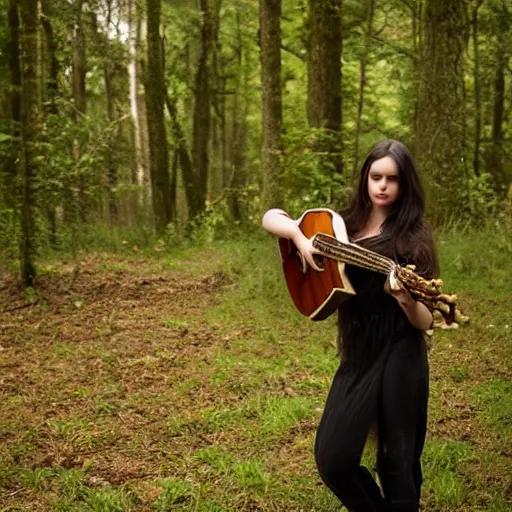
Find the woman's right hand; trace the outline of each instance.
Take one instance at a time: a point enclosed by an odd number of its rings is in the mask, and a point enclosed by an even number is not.
[[[311,240],[306,238],[295,221],[284,211],[280,209],[271,209],[266,212],[262,220],[262,224],[265,229],[276,236],[291,240],[296,245],[302,264],[303,270],[305,273],[309,264],[314,270],[319,271],[323,270],[314,259],[314,254],[321,254],[318,250],[313,247]]]
[[[305,273],[307,269],[307,265],[311,266],[314,270],[318,271],[322,271],[325,269],[318,265],[317,261],[315,261],[314,256],[321,253],[317,249],[313,247],[312,240],[307,238],[300,231],[300,235],[294,237],[293,241],[296,246],[301,260],[303,273]]]

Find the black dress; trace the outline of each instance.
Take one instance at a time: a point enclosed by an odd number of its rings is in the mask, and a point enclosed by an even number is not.
[[[414,512],[418,510],[422,479],[420,460],[426,433],[428,390],[428,368],[427,353],[423,333],[412,326],[396,300],[384,290],[385,276],[371,271],[347,265],[346,272],[357,294],[339,308],[339,343],[342,359],[333,381],[317,433],[315,447],[315,456],[320,475],[330,489],[351,512],[396,511]],[[367,469],[359,465],[369,428],[377,420],[378,429],[377,467],[383,490],[383,494]],[[377,238],[362,240],[359,244],[388,256],[394,256],[401,264],[407,261],[397,256],[393,250],[380,247]]]

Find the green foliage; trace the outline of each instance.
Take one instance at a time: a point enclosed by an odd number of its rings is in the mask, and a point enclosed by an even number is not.
[[[479,229],[467,223],[454,223],[450,228],[436,232],[436,238],[440,259],[441,274],[446,286],[456,290],[461,289],[484,298],[508,297],[510,288],[510,261],[512,257],[512,234],[511,227],[505,222],[489,221]],[[493,276],[492,279],[482,279],[482,276]]]
[[[250,488],[259,488],[264,492],[269,482],[268,476],[265,474],[264,465],[261,461],[255,460],[248,460],[235,464],[233,468],[239,484],[241,487]]]
[[[54,435],[59,436],[65,439],[70,439],[75,437],[81,430],[89,428],[90,426],[87,420],[82,418],[76,418],[72,417],[67,419],[58,419],[48,420],[47,424]]]
[[[0,12],[2,13],[2,17],[0,20],[0,91],[10,91],[10,72],[8,59],[5,58],[7,48],[7,44],[10,40],[10,32],[7,23],[7,16],[9,4],[9,0],[0,0]],[[1,116],[0,114],[0,127],[2,124]]]
[[[162,494],[156,499],[152,505],[152,510],[155,510],[159,512],[166,512],[173,509],[174,506],[189,500],[195,495],[190,484],[186,481],[174,478],[169,478],[158,483],[163,489]]]
[[[18,252],[18,242],[20,234],[20,228],[18,212],[14,208],[8,207],[4,204],[0,204],[0,260],[14,260]]]
[[[225,448],[217,446],[213,446],[200,450],[194,454],[194,459],[196,460],[209,465],[213,469],[218,472],[226,473],[230,471],[235,462],[234,456]]]
[[[74,257],[73,246],[78,254],[97,252],[137,255],[150,253],[154,254],[161,251],[156,235],[152,229],[143,225],[134,228],[122,227],[114,227],[101,223],[79,225],[74,227],[64,227],[59,230],[56,237],[57,245],[52,247],[47,236],[40,244],[40,256],[43,264],[45,259],[59,257],[63,258]],[[41,232],[48,235],[50,227],[45,222],[41,227]],[[117,271],[122,271],[122,267],[118,267]]]
[[[36,301],[38,297],[37,291],[32,287],[25,287],[22,293],[22,297],[25,301],[29,302],[33,302],[32,303]]]
[[[98,203],[105,192],[105,188],[102,175],[95,170],[107,166],[107,159],[112,149],[109,144],[109,139],[117,129],[117,125],[86,116],[79,116],[78,122],[74,121],[73,105],[62,100],[59,104],[59,114],[48,115],[42,136],[43,144],[44,165],[41,166],[37,185],[39,201],[49,209],[67,203],[71,194],[75,202],[79,200],[78,195],[81,187],[86,191],[89,208]]]
[[[512,442],[512,381],[502,378],[496,378],[491,381],[480,385],[472,391],[473,399],[480,410],[480,415],[482,419],[493,427],[507,445]]]
[[[73,59],[68,30],[75,13],[59,0],[44,6],[46,16],[53,28],[59,74],[55,111],[51,113],[51,90],[44,88],[45,120],[40,138],[41,166],[37,179],[38,245],[43,258],[58,246],[63,253],[104,244],[107,250],[124,250],[113,233],[107,234],[103,226],[108,216],[108,200],[114,196],[119,208],[119,223],[138,223],[140,239],[129,246],[152,247],[149,206],[137,207],[133,199],[142,191],[133,183],[134,153],[126,71],[130,54],[124,32],[106,29],[102,16],[83,16],[86,45],[86,81],[87,113],[77,113],[72,102],[71,65]],[[282,74],[284,138],[282,187],[285,207],[297,216],[306,208],[324,206],[338,208],[347,203],[353,179],[367,151],[378,140],[387,136],[402,140],[413,149],[417,86],[419,20],[413,20],[413,11],[407,2],[394,1],[376,5],[373,22],[374,38],[366,40],[367,4],[351,0],[343,3],[343,75],[341,89],[343,100],[343,176],[333,176],[321,148],[333,142],[329,134],[308,128],[306,113],[308,78],[307,74],[308,2],[285,0],[282,9]],[[182,178],[178,177],[178,220],[170,227],[163,243],[191,245],[230,237],[234,231],[259,224],[259,203],[261,118],[257,3],[244,0],[233,0],[221,6],[219,38],[215,50],[215,78],[211,85],[215,127],[223,123],[228,157],[233,145],[235,96],[237,90],[239,128],[245,129],[243,161],[234,175],[243,177],[244,185],[228,184],[223,200],[213,197],[203,217],[188,225]],[[479,6],[479,69],[482,116],[480,156],[481,172],[477,178],[468,164],[469,186],[464,200],[468,221],[479,224],[488,215],[498,214],[502,206],[497,204],[493,174],[487,156],[492,150],[495,80],[502,41],[509,41],[510,29],[501,0],[487,0]],[[176,102],[188,149],[192,149],[194,81],[200,49],[201,10],[184,0],[162,4],[162,30],[164,38],[166,85]],[[0,160],[7,159],[16,140],[9,114],[10,105],[9,32],[6,15],[0,23],[0,96]],[[12,260],[17,257],[19,235],[18,202],[6,206],[6,195],[0,202],[0,245],[3,259]],[[467,126],[465,161],[474,159],[475,109],[474,45],[467,45],[465,70]],[[360,57],[367,56],[366,83],[359,152],[356,162],[355,135],[359,95]],[[510,180],[511,170],[507,157],[511,150],[509,103],[505,102],[502,144],[505,178]],[[109,123],[104,74],[107,69],[111,78],[112,104],[117,121]],[[212,174],[222,167],[218,133],[209,155]],[[242,201],[240,225],[233,228],[232,194]],[[81,223],[80,214],[91,224],[100,223],[98,240],[91,240],[95,228]],[[108,183],[108,168],[117,169],[117,186]],[[145,8],[140,3],[132,14],[135,20]],[[510,88],[510,76],[505,73],[505,98]],[[171,151],[177,146],[172,133],[168,129]],[[48,217],[56,212],[56,233]],[[97,4],[89,6],[92,14],[99,15]],[[8,0],[1,0],[2,12],[7,12]]]
[[[292,130],[285,135],[285,149],[282,160],[283,172],[281,186],[284,193],[285,206],[292,214],[297,215],[306,209],[321,205],[327,207],[346,202],[346,198],[351,193],[351,188],[344,185],[340,176],[336,176],[334,169],[327,164],[326,159],[327,154],[322,151],[322,147],[330,146],[339,138],[338,134],[330,133],[320,129]]]
[[[80,498],[83,494],[85,474],[83,470],[75,469],[56,468],[55,474],[61,486],[62,491],[63,501],[72,502]]]
[[[449,374],[453,381],[459,383],[469,379],[470,375],[470,371],[468,367],[465,365],[457,365],[453,367],[452,367]]]
[[[259,226],[261,221],[258,209],[258,203],[252,200],[256,192],[254,187],[250,185],[238,192],[238,201],[246,215],[243,221],[233,221],[228,198],[223,198],[215,203],[207,202],[205,209],[200,216],[187,222],[177,221],[168,225],[166,232],[161,242],[162,246],[170,249],[180,247],[202,246],[210,244],[217,240],[235,239],[248,233],[252,233]]]
[[[124,512],[131,506],[131,498],[121,489],[113,488],[109,486],[106,486],[98,490],[88,489],[86,494],[87,496],[86,501],[87,509],[93,512]]]
[[[304,397],[292,397],[282,398],[272,397],[267,400],[261,413],[261,418],[260,423],[264,434],[269,435],[281,435],[285,430],[301,421],[302,419],[311,417],[312,411],[312,402],[308,399]]]
[[[494,189],[492,176],[488,173],[484,172],[477,176],[473,174],[469,177],[466,200],[465,201],[468,210],[469,220],[477,224],[483,224],[489,217],[493,215],[498,205],[498,198]]]
[[[431,440],[426,444],[422,459],[425,487],[433,492],[436,504],[454,507],[460,506],[464,501],[467,492],[462,475],[458,470],[466,461],[471,460],[474,456],[470,448],[466,443],[454,442],[444,442],[437,440]]]
[[[26,485],[33,488],[37,491],[42,491],[46,490],[49,484],[49,480],[54,476],[54,470],[51,468],[35,468],[33,469],[23,469],[18,472],[18,476],[21,482]]]

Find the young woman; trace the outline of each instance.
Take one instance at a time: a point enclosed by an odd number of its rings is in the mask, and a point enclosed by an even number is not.
[[[340,365],[334,377],[316,437],[315,456],[319,472],[325,483],[350,512],[418,512],[422,479],[420,460],[426,433],[428,390],[428,364],[423,332],[432,325],[432,315],[424,304],[414,300],[406,290],[385,292],[385,275],[348,265],[346,271],[356,293],[339,308],[339,348],[342,356]],[[363,164],[356,193],[348,207],[341,213],[352,241],[403,264],[415,264],[417,273],[429,279],[438,275],[437,257],[430,229],[424,218],[424,194],[410,153],[401,142],[385,139],[375,145]],[[272,209],[263,216],[263,226],[273,234],[292,240],[306,263],[316,270],[321,271],[312,257],[317,252],[292,219],[282,210]],[[359,464],[369,429],[376,422],[378,431],[377,469],[383,493],[368,470]]]

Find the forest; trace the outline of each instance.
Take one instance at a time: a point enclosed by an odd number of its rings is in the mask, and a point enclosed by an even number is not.
[[[431,373],[429,428],[424,455],[423,511],[504,511],[512,509],[512,361],[510,295],[512,279],[512,4],[505,0],[10,0],[0,0],[0,512],[15,511],[334,511],[343,509],[319,481],[312,453],[315,431],[337,362],[335,319],[312,324],[293,309],[284,283],[276,243],[260,226],[263,212],[277,206],[298,218],[307,208],[326,207],[339,211],[347,204],[368,151],[379,139],[402,140],[414,156],[426,195],[427,220],[432,224],[446,290],[458,294],[458,305],[471,321],[458,329],[436,331],[428,341]],[[369,445],[365,463],[372,469],[374,453]]]

